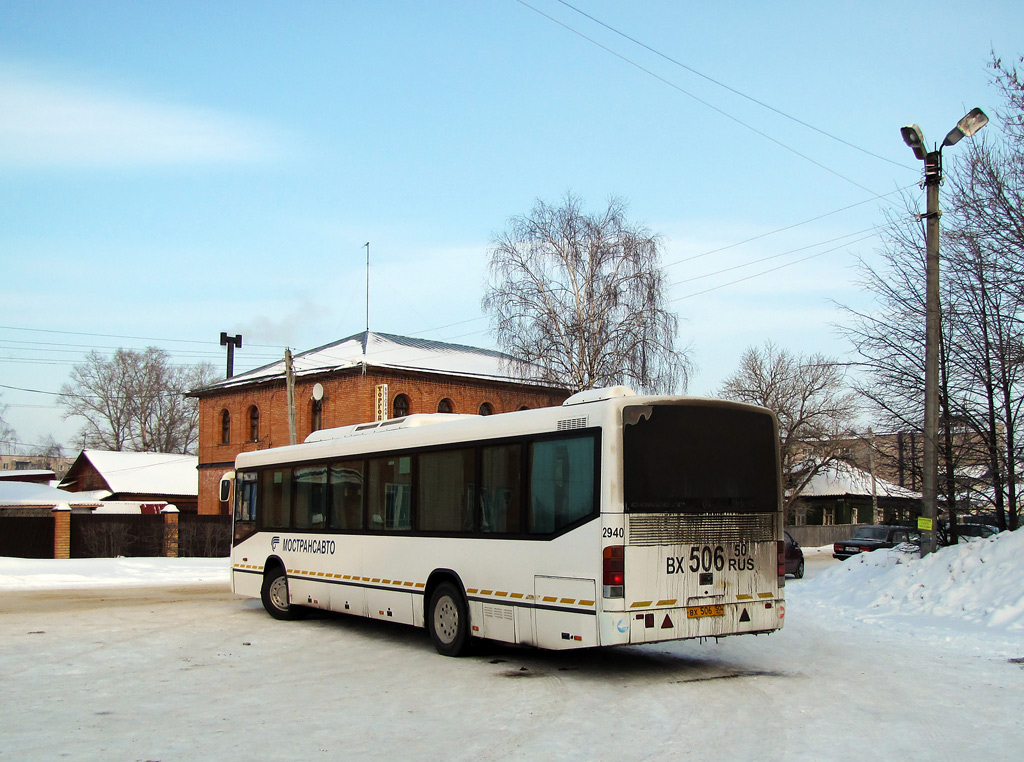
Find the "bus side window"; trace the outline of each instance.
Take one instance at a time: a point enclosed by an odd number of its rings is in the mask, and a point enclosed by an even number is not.
[[[423,531],[469,532],[474,529],[475,508],[474,504],[476,491],[474,483],[475,463],[475,449],[461,449],[426,453],[419,456],[417,481],[418,485],[418,528]]]
[[[327,482],[327,465],[321,465],[297,467],[294,472],[295,487],[294,492],[295,509],[293,525],[294,529],[321,529],[325,528],[326,514]]]
[[[570,439],[539,441],[531,445],[530,503],[531,509],[529,525],[529,532],[544,534],[554,532],[590,514],[595,509],[594,494],[594,440],[589,437],[579,437]]]
[[[517,444],[504,446],[484,447],[482,453],[482,512],[481,531],[493,533],[518,533],[522,531],[522,498],[521,493],[522,471],[522,445]]]
[[[330,514],[329,527],[333,529],[350,530],[363,528],[363,463],[359,461],[333,462],[330,467]]]
[[[393,456],[382,458],[376,458],[369,461],[367,494],[368,528],[390,530],[409,530],[411,526],[412,458],[408,456]]]
[[[260,491],[262,503],[261,508],[261,527],[265,529],[286,529],[290,527],[292,480],[291,468],[269,468],[261,472]]]

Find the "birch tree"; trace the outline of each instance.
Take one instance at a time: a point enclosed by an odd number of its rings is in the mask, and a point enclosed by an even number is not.
[[[6,417],[7,405],[0,401],[0,454],[10,454],[14,452],[17,439],[17,434],[14,428],[7,422]]]
[[[625,202],[612,198],[603,212],[586,213],[578,197],[568,194],[557,207],[538,200],[529,214],[511,217],[505,231],[495,236],[490,251],[490,278],[481,306],[490,315],[491,329],[501,349],[514,358],[515,368],[522,376],[569,387],[573,391],[619,384],[631,385],[638,391],[667,393],[685,387],[692,366],[687,351],[677,349],[678,318],[666,305],[667,280],[659,264],[663,240],[643,226],[627,221]]]

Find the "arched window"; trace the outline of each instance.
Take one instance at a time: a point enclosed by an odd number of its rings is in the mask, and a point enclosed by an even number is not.
[[[489,402],[485,402],[480,405],[479,411],[479,415],[483,416],[492,415],[494,411],[493,410],[493,406]]]
[[[409,415],[410,409],[410,400],[405,394],[399,394],[394,398],[393,405],[393,418],[400,418]]]
[[[454,409],[453,402],[448,398],[444,398],[439,402],[437,410],[438,413],[453,413]]]
[[[221,415],[221,444],[230,444],[230,414],[228,410],[223,409]]]
[[[255,442],[259,440],[259,409],[254,405],[248,409],[249,435],[249,441]]]
[[[318,400],[314,399],[312,403],[310,425],[311,432],[318,431],[322,428],[322,416],[323,400]]]

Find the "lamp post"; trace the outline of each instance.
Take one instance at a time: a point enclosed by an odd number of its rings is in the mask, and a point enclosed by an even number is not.
[[[988,123],[988,118],[978,107],[965,115],[947,135],[941,146],[931,151],[927,151],[922,130],[916,123],[902,127],[901,131],[904,141],[924,163],[924,186],[926,190],[926,260],[925,391],[924,439],[922,484],[923,520],[918,526],[922,530],[921,553],[922,557],[935,550],[937,512],[939,384],[938,358],[940,334],[939,257],[939,186],[942,180],[942,148],[953,145],[966,136],[972,136]]]

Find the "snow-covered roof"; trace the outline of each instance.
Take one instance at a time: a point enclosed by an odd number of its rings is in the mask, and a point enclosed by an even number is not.
[[[97,501],[103,501],[110,497],[113,493],[109,490],[103,489],[98,490],[85,490],[73,493],[81,499],[85,499],[86,498]]]
[[[117,494],[155,494],[189,496],[198,496],[198,456],[161,453],[120,452],[96,450],[83,450],[79,457],[87,459],[106,482],[111,492]],[[74,478],[77,461],[68,475]]]
[[[513,374],[511,357],[498,351],[416,338],[372,332],[363,332],[320,347],[293,355],[292,366],[296,377],[358,368],[362,366],[395,369],[469,377],[508,382],[533,383]],[[285,377],[285,365],[283,360],[249,371],[196,391],[201,392],[266,381]]]
[[[801,492],[801,497],[825,497],[849,495],[871,496],[873,494],[871,474],[846,462],[833,462],[814,475]],[[880,497],[893,497],[915,499],[921,499],[921,493],[904,488],[880,478],[875,477],[875,494]]]
[[[54,479],[56,475],[54,471],[50,469],[16,469],[7,471],[0,471],[0,480],[11,480],[15,481],[38,480],[42,478]]]
[[[66,503],[70,505],[94,505],[98,502],[90,497],[36,483],[0,480],[0,506],[23,506],[56,505],[62,503]]]

